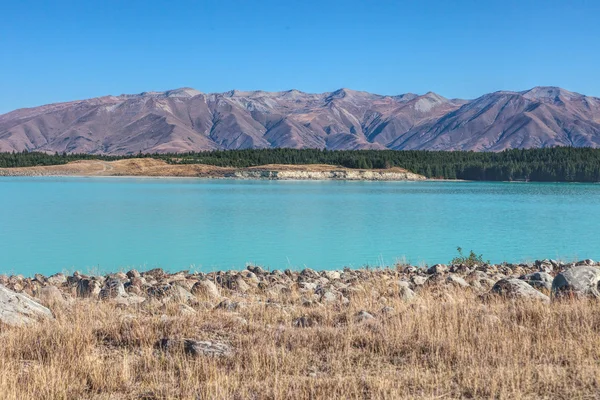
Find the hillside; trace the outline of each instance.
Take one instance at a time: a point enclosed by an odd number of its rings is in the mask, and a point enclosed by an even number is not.
[[[31,151],[108,154],[166,153],[226,149],[267,148],[387,149],[415,149],[497,151],[510,148],[524,148],[557,146],[598,147],[600,143],[600,99],[586,96],[553,87],[539,87],[523,92],[498,92],[487,94],[471,101],[445,98],[434,93],[385,96],[345,89],[319,94],[311,94],[293,90],[283,92],[241,91],[207,94],[188,88],[159,92],[146,92],[134,95],[109,96],[16,110],[0,116],[0,151]]]

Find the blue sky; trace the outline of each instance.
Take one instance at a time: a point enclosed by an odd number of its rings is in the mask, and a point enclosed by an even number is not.
[[[0,114],[18,108],[111,94],[132,93],[189,86],[205,92],[221,92],[233,89],[287,90],[293,88],[310,92],[331,91],[342,87],[384,94],[436,92],[447,97],[473,98],[487,92],[503,89],[520,90],[539,85],[552,85],[600,97],[600,1],[459,0],[451,1],[311,1],[154,1],[122,0],[56,1],[5,0],[0,8],[0,47],[2,51],[0,62]]]

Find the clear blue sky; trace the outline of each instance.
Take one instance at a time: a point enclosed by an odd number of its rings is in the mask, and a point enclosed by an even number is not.
[[[539,85],[553,85],[600,97],[600,1],[509,0],[399,1],[311,1],[162,1],[114,0],[56,1],[6,0],[1,6],[0,43],[0,114],[17,108],[111,94],[132,93],[189,86],[205,92],[220,92],[235,89],[287,90],[293,88],[310,92],[324,92],[344,87],[384,94],[434,91],[447,97],[473,98],[487,92],[503,89],[520,90]]]

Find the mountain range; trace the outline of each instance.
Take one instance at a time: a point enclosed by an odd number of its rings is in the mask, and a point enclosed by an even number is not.
[[[268,148],[399,149],[499,151],[511,148],[530,148],[559,146],[600,147],[600,99],[572,92],[556,87],[536,87],[522,92],[500,91],[487,94],[473,100],[448,99],[431,92],[421,95],[409,93],[395,96],[386,96],[345,89],[319,94],[313,94],[292,90],[280,92],[236,91],[208,94],[189,88],[129,95],[108,96],[16,110],[0,116],[0,151],[34,151],[103,154],[164,153],[224,149]]]

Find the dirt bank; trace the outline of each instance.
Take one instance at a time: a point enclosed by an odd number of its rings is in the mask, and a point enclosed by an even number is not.
[[[219,167],[201,164],[183,164],[177,165],[169,164],[162,160],[142,158],[113,161],[87,160],[76,161],[63,165],[27,167],[19,168],[0,168],[0,176],[127,176],[225,178],[252,179],[269,179],[282,180],[286,179],[319,180],[327,179],[338,180],[424,180],[423,176],[415,174],[400,168],[394,168],[382,170],[360,170],[320,164],[310,165],[278,165],[274,164],[247,168],[235,168]]]

